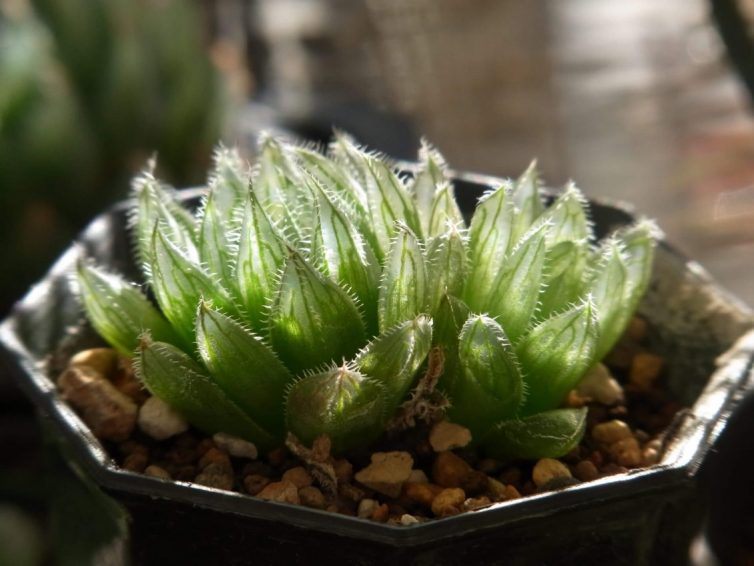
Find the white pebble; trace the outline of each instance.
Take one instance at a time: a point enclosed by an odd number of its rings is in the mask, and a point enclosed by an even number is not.
[[[149,436],[157,440],[163,440],[184,432],[188,429],[188,424],[186,420],[163,401],[156,397],[150,397],[144,402],[139,411],[137,423],[140,429]]]
[[[241,458],[256,459],[259,454],[255,445],[247,440],[224,433],[217,433],[213,435],[213,440],[217,447],[225,451],[232,456]]]
[[[357,516],[361,518],[370,518],[378,505],[378,502],[375,500],[366,498],[360,501],[357,512]]]
[[[577,391],[581,396],[590,398],[602,404],[610,406],[624,401],[624,393],[622,387],[612,376],[608,368],[603,363],[598,363],[581,381],[577,387]]]
[[[419,523],[419,519],[416,517],[412,515],[408,514],[404,514],[400,517],[400,521],[401,525],[407,526]]]

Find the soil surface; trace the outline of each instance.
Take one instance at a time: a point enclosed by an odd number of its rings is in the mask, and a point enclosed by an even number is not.
[[[285,446],[263,455],[249,442],[222,434],[209,436],[195,430],[161,401],[149,395],[134,377],[130,362],[106,347],[85,350],[73,356],[57,383],[63,397],[70,403],[123,469],[168,481],[190,482],[269,500],[307,506],[376,521],[405,525],[482,509],[495,504],[657,464],[663,453],[664,435],[683,406],[672,399],[665,386],[663,358],[647,349],[648,323],[636,316],[618,345],[564,402],[564,406],[588,408],[587,431],[578,447],[562,458],[533,461],[498,461],[468,448],[472,436],[465,428],[443,420],[423,424],[385,437],[369,449],[338,458],[331,456],[329,439],[321,437],[309,448],[290,435]]]

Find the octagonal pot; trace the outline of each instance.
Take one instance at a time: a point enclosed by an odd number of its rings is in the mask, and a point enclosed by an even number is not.
[[[679,414],[665,437],[663,454],[659,464],[563,489],[496,504],[483,510],[408,526],[393,526],[255,498],[185,482],[160,480],[120,469],[76,413],[60,399],[55,386],[56,370],[73,352],[96,343],[71,286],[71,272],[81,253],[137,280],[141,277],[133,262],[126,215],[130,203],[123,202],[96,218],[36,286],[20,301],[0,327],[0,352],[6,367],[54,431],[70,466],[126,512],[130,519],[128,549],[135,564],[320,564],[447,564],[470,563],[541,564],[545,563],[614,564],[686,563],[690,538],[699,530],[703,509],[699,489],[700,471],[726,421],[753,383],[754,334],[748,333],[754,319],[750,310],[715,284],[699,266],[683,257],[664,241],[659,242],[651,284],[639,310],[653,328],[652,345],[668,362],[668,385],[675,397],[691,408]],[[463,212],[470,213],[483,191],[501,180],[473,174],[456,174],[456,193]],[[625,205],[590,202],[591,212],[599,236],[634,219]],[[196,202],[203,190],[194,188],[181,193],[186,203]]]

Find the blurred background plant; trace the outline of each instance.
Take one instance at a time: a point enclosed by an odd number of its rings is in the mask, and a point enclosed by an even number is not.
[[[3,268],[0,278],[0,309],[3,313],[97,210],[125,195],[129,180],[153,152],[159,153],[164,176],[183,186],[200,180],[213,146],[220,136],[224,107],[223,85],[207,51],[197,5],[173,0],[159,1],[9,0],[0,4],[0,238],[4,243],[0,255]]]

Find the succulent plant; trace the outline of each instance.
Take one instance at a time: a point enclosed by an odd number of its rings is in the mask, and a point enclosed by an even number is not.
[[[218,148],[207,194],[193,215],[148,170],[135,180],[132,225],[137,255],[158,306],[136,285],[85,260],[79,261],[77,277],[85,310],[95,329],[118,350],[133,357],[138,376],[151,393],[163,399],[201,430],[239,435],[265,447],[279,445],[288,430],[307,443],[322,434],[328,435],[336,452],[364,446],[378,438],[399,409],[407,407],[428,374],[429,351],[439,352],[443,364],[436,392],[448,399],[447,418],[471,429],[475,444],[497,457],[560,456],[582,438],[586,409],[559,408],[565,396],[613,346],[627,324],[647,284],[653,255],[652,224],[646,220],[596,242],[581,192],[571,184],[546,207],[535,165],[483,195],[468,224],[458,206],[445,162],[436,150],[424,144],[415,172],[401,176],[388,161],[359,147],[346,135],[337,135],[327,154],[269,137],[261,138],[255,168],[245,166],[235,151]]]

